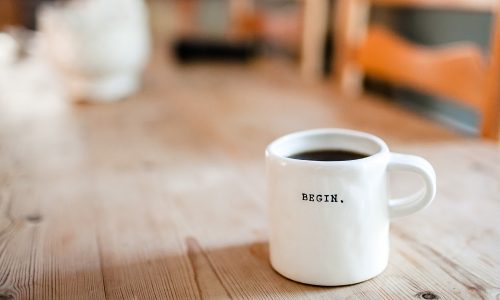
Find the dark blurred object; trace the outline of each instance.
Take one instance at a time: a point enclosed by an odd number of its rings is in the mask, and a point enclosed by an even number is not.
[[[174,42],[174,54],[177,60],[184,63],[196,61],[233,61],[246,62],[257,55],[257,42],[248,42],[244,41],[238,42],[234,42],[222,40],[210,39],[182,38]]]
[[[23,26],[27,28],[27,29],[36,30],[37,26],[36,15],[37,11],[42,4],[46,2],[65,2],[61,0],[19,0],[19,5],[21,12],[21,17]]]
[[[328,26],[325,34],[325,38],[323,68],[323,76],[326,77],[332,74],[333,58],[335,54],[333,26]],[[333,10],[334,6],[334,0],[328,0],[327,20],[327,24],[333,24],[334,20],[334,14]]]
[[[271,1],[249,0],[176,0],[175,4],[176,16],[176,39],[172,45],[174,56],[181,62],[206,60],[225,61],[245,61],[258,55],[283,57],[296,59],[300,56],[302,12],[301,5],[295,0],[275,0]]]

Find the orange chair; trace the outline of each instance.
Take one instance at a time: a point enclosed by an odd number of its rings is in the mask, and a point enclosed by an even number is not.
[[[349,95],[355,95],[362,91],[362,76],[365,74],[400,85],[450,98],[475,109],[481,116],[479,134],[483,137],[498,140],[500,111],[499,99],[500,71],[500,21],[497,16],[500,8],[496,0],[358,0],[339,0],[335,27],[336,45],[336,77],[343,92]],[[396,7],[423,7],[429,9],[451,9],[485,11],[493,13],[495,17],[492,26],[491,46],[487,56],[483,55],[477,45],[465,42],[439,47],[426,47],[410,43],[384,27],[368,24],[369,10],[372,5]]]

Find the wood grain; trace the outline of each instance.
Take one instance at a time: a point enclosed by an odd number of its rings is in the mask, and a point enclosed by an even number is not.
[[[500,294],[500,201],[500,151],[495,144],[460,136],[377,98],[367,96],[353,102],[343,100],[329,85],[302,83],[297,69],[278,62],[256,62],[248,66],[220,65],[192,65],[181,67],[166,62],[162,50],[158,49],[146,74],[143,92],[125,101],[109,105],[72,105],[48,81],[48,75],[26,64],[15,74],[4,76],[7,69],[0,72],[0,299],[429,299],[497,299]],[[288,132],[314,127],[345,127],[368,131],[383,137],[393,150],[426,156],[435,167],[438,175],[438,197],[430,209],[392,223],[390,264],[382,275],[361,284],[329,288],[300,284],[281,277],[269,266],[267,208],[265,196],[263,154],[265,146],[273,139]],[[413,187],[400,176],[394,176],[394,194]]]

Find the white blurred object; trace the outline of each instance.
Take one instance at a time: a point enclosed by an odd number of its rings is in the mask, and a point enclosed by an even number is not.
[[[74,99],[81,100],[106,101],[106,102],[119,100],[137,91],[140,85],[140,77],[149,57],[150,47],[150,38],[146,5],[142,0],[74,0],[68,3],[44,6],[39,13],[38,20],[42,38],[42,42],[47,54],[63,74],[70,94]]]
[[[4,33],[0,33],[0,66],[4,66],[11,65],[17,61],[19,51],[19,47],[16,41],[11,35]]]

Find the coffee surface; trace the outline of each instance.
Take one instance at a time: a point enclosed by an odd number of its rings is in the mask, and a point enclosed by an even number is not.
[[[318,150],[302,152],[289,156],[289,158],[302,160],[321,161],[341,161],[354,160],[364,158],[368,156],[368,155],[356,152],[343,150],[333,150],[326,149],[328,150]]]

